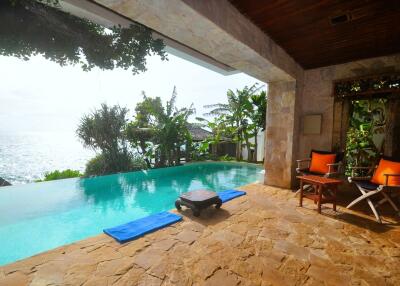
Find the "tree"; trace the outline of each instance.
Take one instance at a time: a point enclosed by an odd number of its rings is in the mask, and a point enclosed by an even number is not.
[[[134,121],[129,122],[126,128],[126,134],[129,141],[131,145],[138,153],[142,155],[147,165],[150,169],[152,160],[155,159],[154,149],[155,133],[155,126],[159,125],[160,115],[165,111],[162,105],[161,98],[157,97],[155,98],[147,97],[143,91],[142,93],[143,97],[143,101],[138,103],[135,109]]]
[[[204,153],[211,145],[212,151],[212,157],[215,158],[217,157],[217,148],[219,143],[223,140],[227,138],[233,138],[236,130],[233,126],[232,128],[230,121],[227,119],[225,114],[221,114],[221,115],[214,117],[210,120],[200,117],[196,117],[196,119],[202,127],[204,127],[210,130],[212,134],[209,138],[205,139],[199,146],[199,153]]]
[[[352,101],[352,113],[350,119],[350,124],[346,139],[346,148],[345,152],[346,156],[346,173],[350,175],[353,167],[358,166],[370,167],[375,165],[383,152],[385,127],[386,123],[385,108],[386,101],[383,99],[373,99],[369,100],[356,100]]]
[[[86,168],[86,175],[99,175],[118,172],[130,171],[136,169],[136,165],[133,165],[133,158],[127,148],[125,132],[124,132],[127,121],[126,117],[128,110],[117,105],[110,107],[103,103],[100,109],[95,110],[91,113],[83,116],[77,130],[77,135],[82,141],[85,147],[102,152],[89,162]]]
[[[132,147],[145,156],[148,167],[153,160],[156,167],[178,165],[180,158],[180,150],[183,145],[190,146],[191,136],[187,128],[188,122],[188,117],[195,112],[193,107],[177,109],[175,105],[177,93],[175,86],[171,98],[166,104],[165,109],[159,97],[154,98],[148,97],[143,93],[143,101],[137,104],[133,121],[129,123],[126,129],[126,133],[129,141]]]
[[[241,91],[237,89],[235,93],[231,90],[228,90],[227,95],[228,103],[226,104],[219,103],[205,106],[207,108],[212,108],[212,110],[204,115],[209,116],[219,116],[224,115],[225,120],[235,129],[233,139],[236,144],[236,160],[242,160],[242,145],[244,141],[249,153],[248,159],[251,159],[250,152],[252,145],[249,140],[252,136],[251,129],[254,128],[250,116],[254,111],[254,107],[250,99],[254,95],[262,88],[255,84],[250,87],[245,86]]]
[[[132,73],[135,74],[146,70],[146,57],[151,54],[159,55],[163,61],[166,57],[162,40],[152,38],[152,30],[139,24],[133,24],[128,28],[123,28],[119,26],[107,28],[85,19],[74,16],[59,9],[57,0],[6,0],[0,2],[0,55],[17,57],[24,60],[36,55],[40,55],[63,66],[68,64],[81,66],[83,70],[88,71],[95,67],[105,70],[111,70],[115,68],[131,69]]]
[[[258,133],[260,129],[264,132],[266,125],[266,118],[267,102],[267,98],[266,91],[262,91],[258,94],[253,94],[251,97],[251,101],[254,107],[254,112],[249,112],[249,116],[254,124],[254,130],[253,134],[255,142],[254,145],[254,151],[255,149],[253,161],[257,161],[258,140],[257,137],[258,137]]]

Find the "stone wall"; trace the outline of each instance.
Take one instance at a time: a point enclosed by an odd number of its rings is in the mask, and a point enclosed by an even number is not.
[[[333,135],[339,131],[334,129],[334,126],[341,123],[334,124],[334,121],[341,121],[342,117],[338,116],[334,119],[334,99],[332,95],[332,81],[345,78],[393,72],[400,72],[400,54],[395,55],[350,62],[345,64],[331,66],[304,71],[304,78],[301,107],[301,115],[314,114],[322,114],[322,131],[320,135],[306,135],[302,134],[302,121],[300,121],[299,146],[297,156],[299,158],[308,158],[311,149],[331,150],[333,146]]]

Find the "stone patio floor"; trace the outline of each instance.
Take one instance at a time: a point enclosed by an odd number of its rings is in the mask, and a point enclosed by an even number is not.
[[[389,218],[384,225],[378,225],[372,218],[339,207],[336,215],[329,206],[324,207],[322,216],[317,214],[315,205],[307,199],[303,208],[298,208],[298,199],[291,191],[255,184],[243,187],[249,194],[224,204],[221,210],[211,208],[203,212],[200,218],[194,218],[188,210],[181,211],[184,217],[183,221],[126,244],[120,245],[108,236],[102,234],[70,245],[64,246],[0,268],[0,285],[86,285],[147,285],[302,285],[400,285],[400,227],[398,221]]]

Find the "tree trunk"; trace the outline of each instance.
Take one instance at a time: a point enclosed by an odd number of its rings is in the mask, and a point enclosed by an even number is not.
[[[236,160],[239,161],[240,161],[241,155],[241,142],[239,139],[238,142],[236,144]]]
[[[253,161],[256,162],[257,162],[258,152],[258,133],[256,128],[255,133],[255,141],[254,145],[255,144],[254,148],[255,148]]]
[[[176,161],[175,165],[180,165],[181,153],[180,146],[178,146],[176,152]]]
[[[215,159],[216,158],[218,154],[217,155],[218,151],[218,144],[213,143],[212,145],[211,143],[211,149],[212,157]]]
[[[186,149],[185,156],[185,160],[186,162],[190,162],[191,160],[190,152],[191,146],[190,144],[186,143],[186,146],[185,151]]]
[[[145,141],[140,141],[141,154],[143,157],[144,161],[145,161],[148,168],[150,169],[151,167],[151,163],[149,159],[145,156],[146,152],[146,146]]]
[[[239,131],[240,122],[237,121],[236,123],[237,133],[237,140],[238,140],[236,144],[236,160],[239,161],[241,160],[242,146],[241,148],[242,143],[240,131],[241,133],[240,129]]]
[[[249,139],[246,135],[245,137],[245,141],[247,152],[247,157],[248,155],[247,161],[250,162],[252,161],[251,151]]]

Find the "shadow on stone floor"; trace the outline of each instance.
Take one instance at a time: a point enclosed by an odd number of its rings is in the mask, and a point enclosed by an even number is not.
[[[219,223],[227,219],[231,216],[231,213],[222,207],[219,209],[215,209],[214,207],[210,207],[206,209],[202,210],[202,211],[199,217],[195,217],[192,213],[191,209],[183,207],[181,211],[177,212],[178,213],[191,220],[201,224],[205,226],[211,226]]]
[[[323,205],[321,209],[321,215],[326,217],[358,227],[362,228],[367,229],[376,233],[384,233],[389,231],[395,228],[400,226],[399,220],[395,220],[391,217],[383,216],[381,218],[383,223],[379,224],[374,217],[369,215],[364,212],[354,211],[349,211],[343,207],[339,207],[335,213],[329,204],[327,205]],[[317,212],[316,205],[314,208],[314,204],[305,204],[302,208],[312,211]]]
[[[360,196],[360,193],[354,185],[347,182],[344,182],[340,188],[337,195],[338,201],[337,200],[338,212],[333,212],[330,204],[322,206],[323,215],[344,222],[360,227],[365,228],[378,233],[383,233],[391,229],[396,226],[400,226],[400,218],[388,203],[382,205],[377,209],[381,217],[383,224],[379,224],[376,220],[366,201],[362,202],[347,210],[346,206],[355,199]],[[376,196],[376,198],[372,197],[371,199],[374,204],[382,198]],[[400,201],[398,197],[394,199],[396,205],[400,207]],[[316,210],[316,205],[314,209],[311,205],[309,209]],[[299,198],[297,194],[295,198]]]

